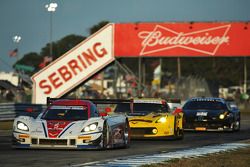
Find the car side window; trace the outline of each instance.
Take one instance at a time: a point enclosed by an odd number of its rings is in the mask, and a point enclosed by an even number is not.
[[[91,108],[90,116],[93,117],[99,117],[99,112],[96,107],[95,105],[91,105],[91,106],[90,110]]]
[[[167,104],[165,105],[166,109],[167,112],[171,112],[170,106]]]
[[[230,110],[238,110],[238,108],[236,104],[232,102],[227,102],[227,105]]]

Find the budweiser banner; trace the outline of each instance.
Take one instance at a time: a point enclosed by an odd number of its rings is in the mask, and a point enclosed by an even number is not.
[[[115,57],[133,57],[142,56],[146,57],[161,56],[211,56],[250,56],[250,24],[243,22],[227,22],[223,23],[215,22],[199,22],[195,23],[184,22],[180,23],[141,23],[115,24],[115,34],[114,38],[115,52]]]

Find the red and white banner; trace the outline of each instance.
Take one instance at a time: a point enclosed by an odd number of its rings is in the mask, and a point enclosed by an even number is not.
[[[206,22],[190,23],[187,22],[183,23],[139,23],[135,24],[131,23],[125,24],[109,24],[93,35],[66,53],[37,73],[32,78],[34,84],[33,93],[33,103],[46,103],[46,97],[60,97],[96,73],[114,60],[114,56],[119,57],[136,57],[140,56],[147,57],[157,57],[164,56],[168,57],[183,56],[201,56],[250,56],[250,25],[243,22],[230,22],[224,23],[214,22]]]
[[[214,22],[203,22],[193,23],[184,22],[180,23],[140,23],[136,24],[132,23],[124,24],[115,24],[115,57],[126,57],[151,56],[149,57],[158,56],[167,56],[171,57],[178,56],[250,56],[250,25],[243,22],[228,22],[224,23]]]
[[[41,70],[32,77],[33,83],[33,103],[46,103],[46,97],[60,97],[69,91],[74,88],[87,79],[106,66],[114,60],[113,43],[113,24],[109,24],[99,31],[63,55]]]

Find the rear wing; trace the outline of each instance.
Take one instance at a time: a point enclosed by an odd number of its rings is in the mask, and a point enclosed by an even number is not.
[[[116,112],[121,113],[130,112],[133,100],[121,99],[85,99],[67,98],[53,98],[47,97],[47,105],[49,105],[53,103],[55,101],[60,99],[71,100],[85,100],[90,101],[95,104],[100,113],[105,113],[110,114]]]
[[[181,103],[181,99],[177,98],[167,98],[166,101],[168,103]]]
[[[133,100],[119,99],[81,99],[84,100],[88,100],[94,103],[95,104],[112,104],[127,103],[131,103],[132,101]]]
[[[46,102],[47,106],[51,104],[55,101],[57,100],[64,99],[62,98],[53,98],[47,97],[47,98]]]
[[[124,113],[131,112],[131,105],[133,101],[132,100],[114,99],[88,99],[95,104],[100,113],[105,113],[109,115],[113,113]]]
[[[126,103],[131,103],[132,101],[133,100],[119,99],[85,99],[69,98],[53,98],[47,97],[47,105],[50,104],[52,104],[54,101],[62,99],[69,100],[87,100],[93,102],[95,104],[111,104]]]

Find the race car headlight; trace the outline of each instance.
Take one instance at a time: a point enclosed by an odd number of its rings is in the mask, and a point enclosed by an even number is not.
[[[97,127],[97,125],[95,124],[91,124],[89,127],[90,131],[94,131]]]
[[[225,112],[219,115],[219,119],[225,119],[227,116],[228,118],[231,113],[229,115],[227,111],[225,111]]]
[[[94,123],[92,124],[91,124],[85,127],[82,131],[83,132],[88,132],[96,130],[97,128],[98,123]]]
[[[29,131],[29,129],[27,125],[25,123],[18,121],[17,124],[17,129],[25,131]]]
[[[160,118],[155,122],[160,123],[165,123],[167,121],[166,117],[162,117]]]
[[[219,117],[220,119],[224,119],[225,117],[225,115],[224,114],[220,114]]]

